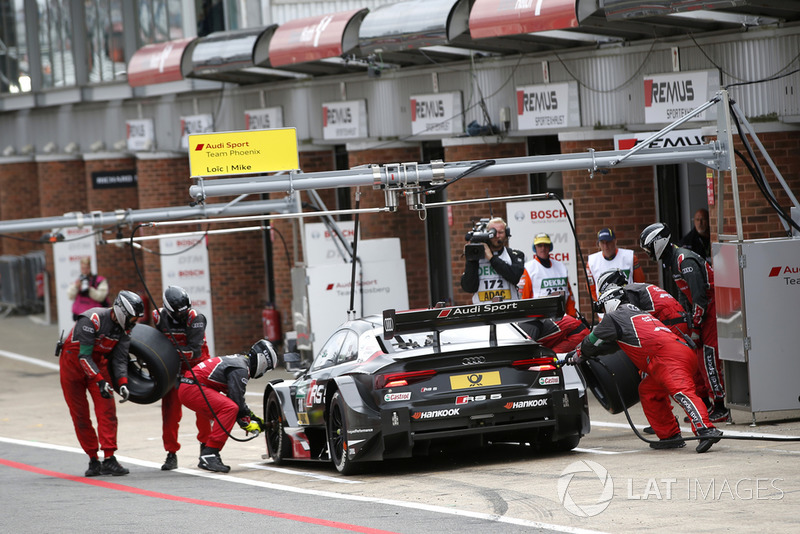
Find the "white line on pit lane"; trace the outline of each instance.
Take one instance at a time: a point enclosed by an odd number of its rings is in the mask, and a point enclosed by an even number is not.
[[[362,481],[332,477],[331,476],[321,475],[315,473],[302,471],[298,471],[290,469],[273,467],[254,463],[250,463],[246,464],[239,464],[240,466],[255,469],[277,472],[290,475],[306,477],[337,483],[350,484],[359,484],[363,483]]]
[[[53,370],[59,370],[59,366],[58,364],[41,360],[42,359],[33,358],[15,353],[2,350],[0,350],[0,356],[1,356],[20,361],[33,364]]]
[[[473,518],[501,523],[541,529],[570,534],[603,534],[603,532],[572,527],[497,515],[443,507],[415,502],[409,502],[355,495],[342,494],[328,491],[305,489],[241,478],[228,474],[211,473],[197,469],[178,468],[175,472],[232,483],[264,488],[291,493],[310,495],[345,500],[372,503],[450,515]],[[0,441],[20,445],[71,452],[81,455],[85,457],[84,451],[78,448],[54,445],[38,442],[32,442],[10,438],[0,437]],[[156,469],[160,469],[160,464],[124,456],[116,455],[120,462]]]
[[[771,438],[794,439],[800,439],[800,436],[774,434],[751,432],[745,432],[727,429],[723,425],[717,428],[719,428],[725,435],[733,436]],[[592,420],[591,425],[593,426],[615,428],[623,428],[630,429],[630,425],[626,423],[605,422]],[[692,434],[691,428],[687,427],[681,427],[681,431]],[[636,428],[640,430],[645,427],[641,425],[636,425]]]
[[[605,455],[627,454],[643,452],[640,450],[618,451],[606,451],[598,449],[592,449],[582,448],[576,447],[578,448],[572,449],[575,451],[589,453]]]

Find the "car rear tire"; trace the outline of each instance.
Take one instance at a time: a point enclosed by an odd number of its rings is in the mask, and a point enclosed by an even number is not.
[[[285,422],[281,405],[276,391],[271,391],[265,405],[265,417],[266,429],[265,436],[267,447],[267,452],[274,463],[279,465],[292,456],[292,448],[290,440],[285,431]]]
[[[581,439],[581,435],[574,435],[544,445],[543,449],[549,452],[568,452],[576,448],[579,444]]]
[[[177,351],[174,346],[165,335],[156,329],[147,325],[139,324],[132,329],[127,373],[130,396],[129,400],[134,403],[141,404],[151,404],[161,399],[174,385],[180,366],[180,361]],[[115,385],[117,378],[113,371],[113,366],[109,365],[109,372]]]
[[[356,473],[358,469],[347,456],[347,440],[346,407],[345,403],[341,396],[340,392],[337,391],[332,398],[329,411],[328,424],[328,438],[329,454],[332,461],[338,472],[344,475],[351,475]]]

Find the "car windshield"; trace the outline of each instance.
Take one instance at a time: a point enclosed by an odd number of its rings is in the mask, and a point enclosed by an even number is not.
[[[475,343],[488,343],[490,338],[490,327],[486,325],[445,330],[440,333],[440,342],[443,349],[454,346]],[[400,334],[385,342],[391,352],[397,352],[433,346],[435,338],[433,332],[421,332],[417,333]],[[503,341],[511,341],[516,342],[526,339],[526,336],[510,324],[498,324],[496,333],[498,342]]]

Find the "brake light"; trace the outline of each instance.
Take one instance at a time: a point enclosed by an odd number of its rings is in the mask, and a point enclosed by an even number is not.
[[[429,379],[430,378],[437,374],[435,370],[425,370],[423,371],[401,372],[375,376],[375,388],[378,389],[407,386],[414,383]]]
[[[551,357],[544,357],[540,358],[535,358],[513,361],[511,366],[518,368],[526,368],[533,371],[550,371],[558,369],[554,364],[557,358]]]

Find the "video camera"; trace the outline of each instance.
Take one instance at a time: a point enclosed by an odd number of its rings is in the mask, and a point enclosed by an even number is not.
[[[497,232],[494,228],[487,230],[487,226],[490,219],[483,218],[474,224],[473,229],[465,234],[465,240],[470,243],[465,247],[465,256],[467,261],[478,261],[484,257],[484,250],[483,243],[488,243],[495,237]]]
[[[83,275],[80,276],[81,284],[80,289],[80,293],[84,295],[88,294],[88,291],[90,287],[90,281],[89,276],[81,274]]]

